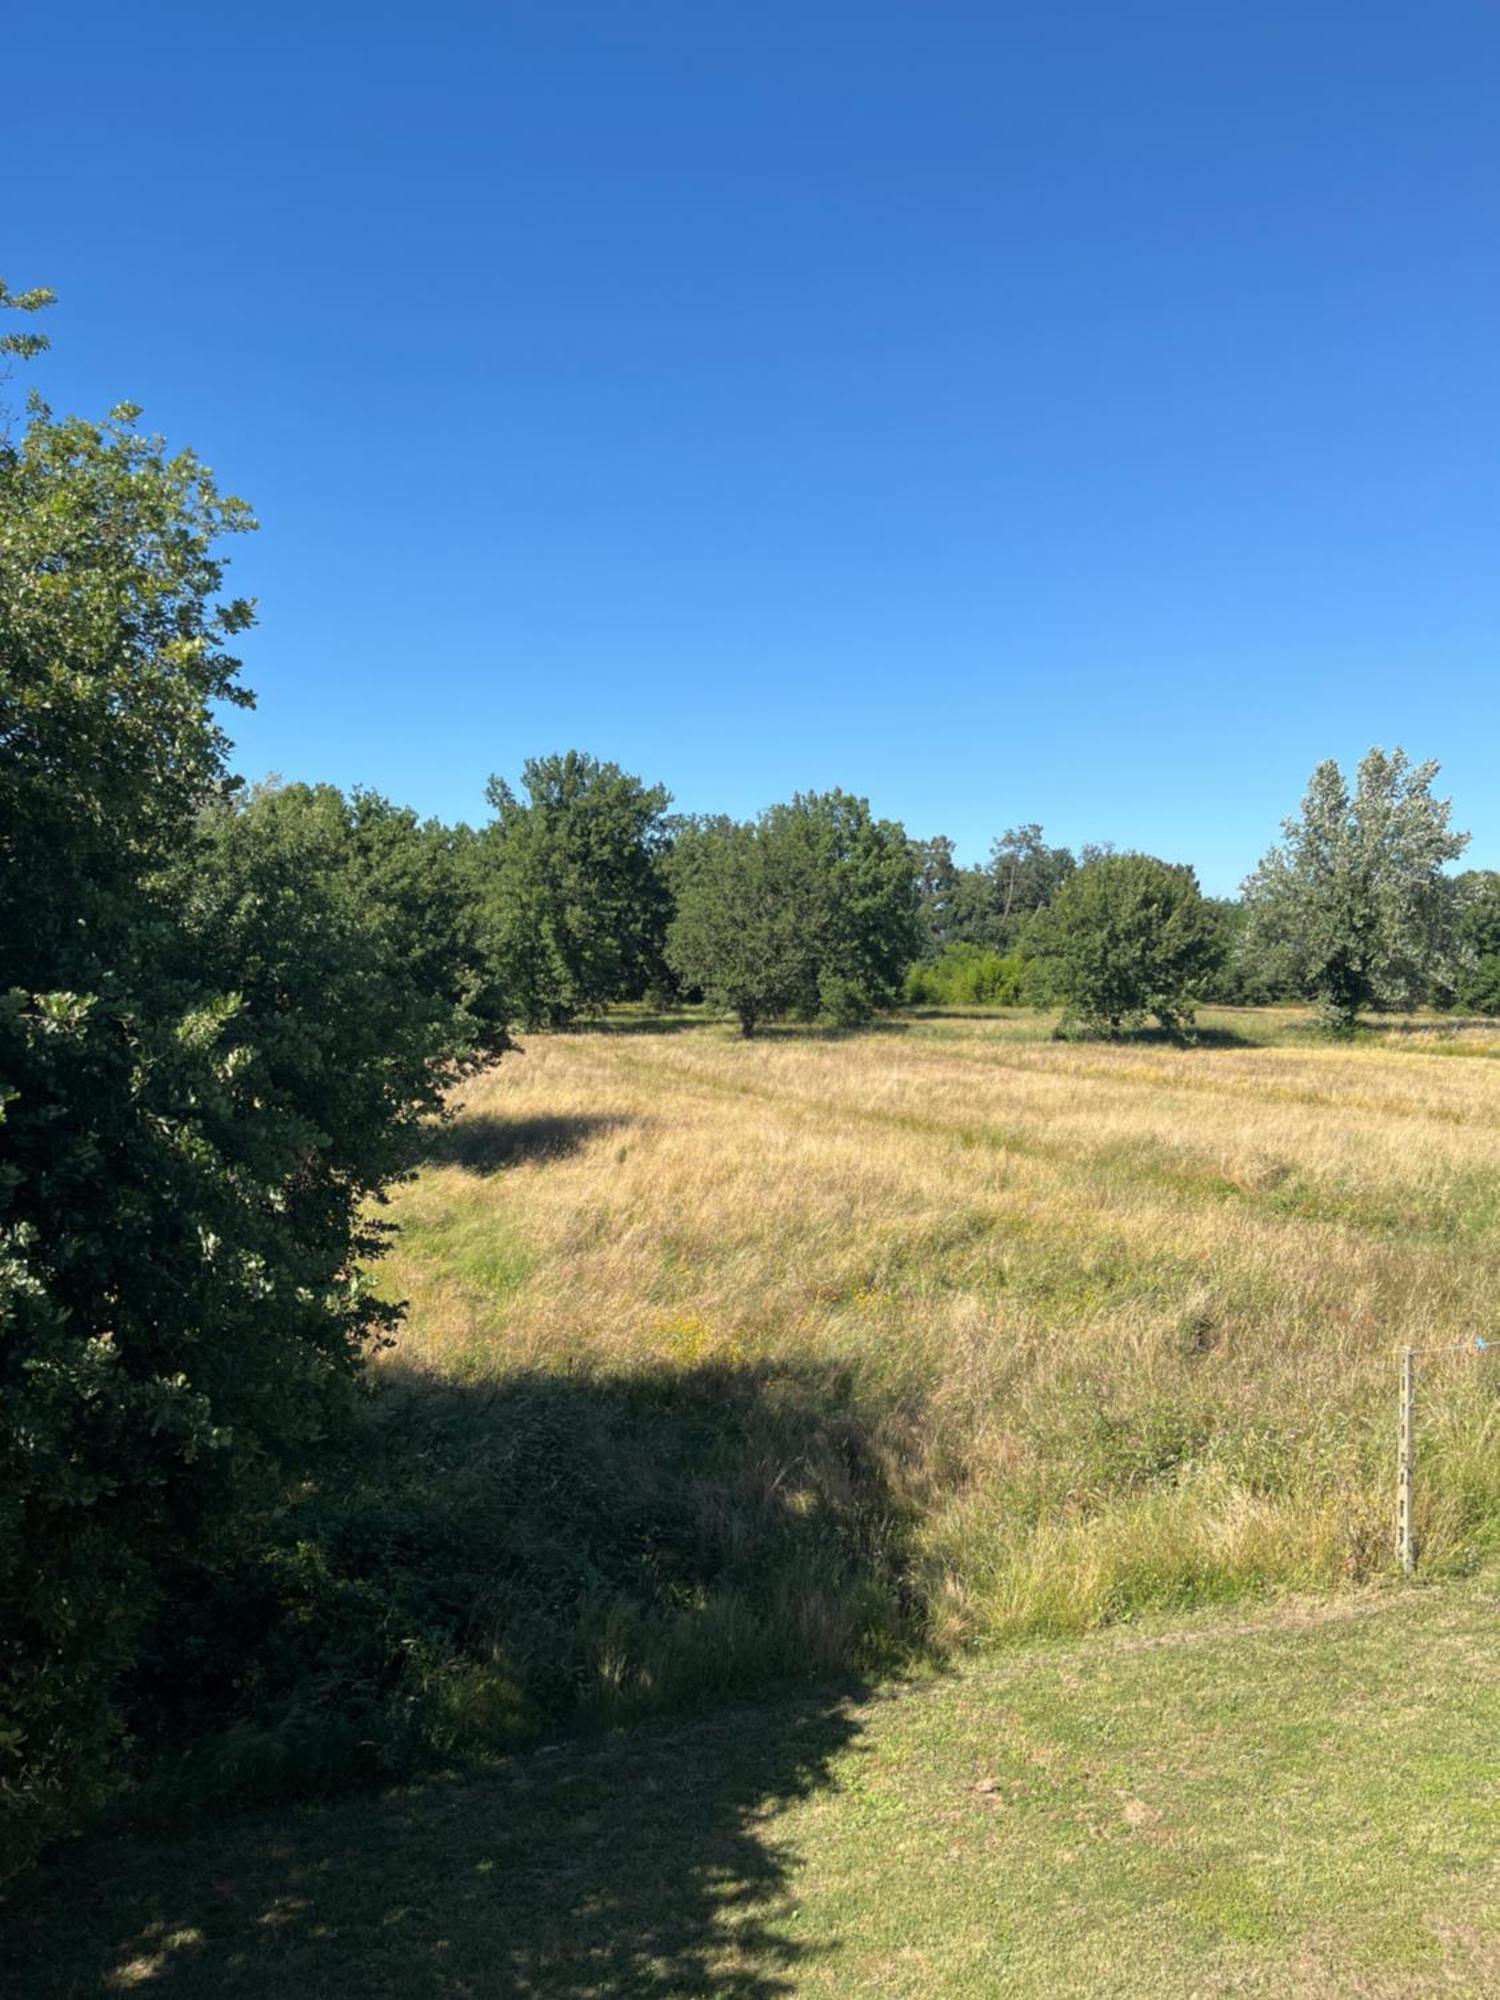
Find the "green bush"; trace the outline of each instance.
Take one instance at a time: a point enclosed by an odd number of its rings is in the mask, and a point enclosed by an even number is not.
[[[1028,964],[1018,951],[1003,955],[971,943],[948,944],[936,959],[915,963],[906,974],[905,995],[908,1004],[919,1006],[1014,1006],[1022,1003]]]
[[[0,1153],[0,1879],[110,1790],[129,1738],[205,1666],[181,1645],[187,1608],[271,1542],[286,1494],[313,1471],[352,1418],[362,1353],[394,1318],[357,1276],[384,1239],[368,1205],[408,1163],[418,1123],[465,1064],[499,1041],[457,925],[445,943],[436,875],[423,867],[422,920],[399,888],[402,832],[376,803],[296,789],[235,806],[213,705],[243,700],[226,642],[252,622],[244,602],[219,603],[218,537],[252,523],[193,457],[138,434],[128,407],[102,425],[57,419],[36,403],[23,433],[0,442]]]

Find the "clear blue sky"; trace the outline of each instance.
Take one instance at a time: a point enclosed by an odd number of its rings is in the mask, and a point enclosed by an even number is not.
[[[1110,839],[1197,863],[1207,888],[1231,889],[1266,845],[1316,759],[1383,743],[1438,757],[1479,863],[1500,863],[1500,4],[1495,0],[986,0],[555,1],[406,7],[61,3],[13,9],[2,36],[0,272],[58,288],[53,354],[34,373],[58,405],[92,411],[128,395],[256,505],[264,531],[236,549],[235,582],[262,600],[246,672],[261,705],[236,723],[242,769],[370,784],[442,816],[481,818],[486,775],[574,744],[669,784],[683,808],[748,812],[795,789],[841,784],[976,859],[1007,823],[1039,818],[1056,840]]]

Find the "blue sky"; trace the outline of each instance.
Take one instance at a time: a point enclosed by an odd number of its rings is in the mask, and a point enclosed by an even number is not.
[[[193,443],[264,521],[232,572],[263,609],[246,661],[260,707],[235,723],[242,769],[370,784],[444,817],[482,818],[485,776],[573,744],[668,783],[683,808],[748,812],[796,789],[844,784],[920,834],[947,830],[971,859],[1008,823],[1040,819],[1055,840],[1111,839],[1196,863],[1207,888],[1231,889],[1264,849],[1317,759],[1384,743],[1439,758],[1478,863],[1500,865],[1500,367],[1500,7],[1491,0],[1034,0],[1034,5],[740,0],[334,7],[61,4],[15,11],[6,28],[0,272],[61,292],[38,382],[59,406],[93,411],[128,395],[173,440]]]

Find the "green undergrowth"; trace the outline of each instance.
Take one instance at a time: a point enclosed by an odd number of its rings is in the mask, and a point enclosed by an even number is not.
[[[134,1813],[175,1815],[195,1805],[321,1793],[440,1761],[483,1759],[560,1729],[611,1726],[657,1710],[704,1706],[806,1672],[887,1672],[917,1656],[923,1624],[911,1557],[914,1521],[874,1454],[851,1374],[837,1365],[770,1368],[708,1366],[440,1382],[390,1373],[371,1407],[359,1447],[285,1517],[273,1549],[218,1580],[202,1601],[188,1657],[236,1662],[231,1679],[185,1685],[169,1703],[184,1752],[156,1743]]]

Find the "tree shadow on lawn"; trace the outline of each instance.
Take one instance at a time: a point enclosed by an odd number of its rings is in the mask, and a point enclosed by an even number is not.
[[[1031,1010],[1018,1007],[953,1007],[923,1006],[902,1009],[902,1018],[871,1024],[871,1028],[888,1033],[906,1032],[910,1022],[952,1022],[976,1026],[988,1022],[1021,1022],[1035,1028],[1035,1041],[1060,1040],[1125,1048],[1136,1046],[1164,1046],[1183,1050],[1252,1049],[1268,1046],[1267,1042],[1229,1027],[1200,1025],[1181,1033],[1150,1025],[1124,1030],[1114,1036],[1103,1030],[1079,1029],[1067,1036],[1056,1036],[1049,1024],[1054,1010]]]
[[[564,1158],[580,1150],[591,1140],[637,1122],[627,1115],[540,1115],[510,1118],[491,1113],[465,1113],[460,1110],[451,1120],[431,1127],[424,1137],[419,1157],[420,1165],[459,1167],[473,1175],[486,1176],[528,1161]]]
[[[1355,1033],[1360,1037],[1397,1043],[1407,1040],[1444,1042],[1456,1040],[1461,1033],[1479,1031],[1492,1036],[1500,1036],[1500,1017],[1456,1012],[1434,1019],[1368,1014],[1360,1016]]]
[[[498,2000],[510,1996],[723,1996],[723,2000],[768,2000],[793,1991],[809,1953],[786,1932],[796,1855],[776,1842],[767,1814],[829,1782],[830,1761],[857,1737],[850,1687],[681,1724],[651,1723],[605,1741],[521,1755],[492,1777],[438,1780],[280,1818],[233,1821],[190,1840],[110,1841],[58,1859],[39,1883],[25,1884],[5,1952],[14,1993],[36,2000],[124,1990],[188,2000],[287,1996],[287,2000]]]
[[[1268,1045],[1233,1028],[1196,1025],[1181,1034],[1154,1025],[1141,1028],[1116,1038],[1120,1046],[1164,1046],[1187,1051],[1240,1050],[1262,1048]]]
[[[794,1990],[806,1954],[787,1927],[796,1857],[776,1839],[775,1809],[830,1783],[832,1761],[857,1739],[862,1662],[900,1663],[918,1642],[920,1611],[909,1598],[912,1512],[892,1484],[889,1453],[849,1370],[828,1363],[705,1360],[596,1374],[531,1371],[466,1383],[396,1372],[373,1402],[367,1439],[285,1530],[318,1551],[319,1594],[281,1607],[228,1579],[197,1656],[222,1662],[228,1692],[209,1698],[196,1671],[187,1698],[204,1704],[195,1731],[235,1724],[235,1687],[260,1685],[260,1703],[242,1722],[275,1738],[283,1714],[316,1726],[272,1791],[248,1792],[209,1747],[209,1809],[156,1832],[98,1835],[59,1852],[0,1917],[0,1964],[27,2000],[127,1990],[199,2000],[288,1995],[290,2000],[468,2000],[703,1995],[762,2000]],[[263,1817],[230,1812],[233,1802],[303,1789],[323,1736],[364,1739],[429,1691],[434,1684],[482,1703],[490,1686],[510,1719],[462,1739],[491,1761],[462,1773]],[[493,1761],[507,1745],[582,1725],[594,1732]],[[419,1644],[436,1666],[405,1679],[406,1647]],[[386,1707],[361,1710],[360,1699],[384,1680]]]
[[[583,1019],[551,1031],[560,1035],[599,1036],[660,1035],[691,1032],[742,1041],[734,1015],[729,1011],[709,1013],[687,1011],[683,1013],[624,1018]],[[908,1010],[902,1008],[900,1017],[877,1015],[865,1022],[844,1026],[786,1016],[763,1019],[751,1040],[845,1040],[873,1034],[899,1035],[910,1032],[910,1022],[904,1017]]]
[[[705,1012],[693,1003],[686,1003],[682,1009],[656,1012],[586,1015],[546,1031],[561,1036],[596,1036],[662,1035],[705,1031],[721,1024],[728,1016]]]
[[[897,1037],[911,1034],[913,1024],[910,1020],[894,1016],[879,1015],[863,1022],[847,1025],[815,1022],[785,1021],[771,1023],[756,1032],[767,1039],[781,1039],[832,1042],[852,1041],[875,1036]]]

